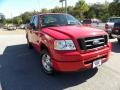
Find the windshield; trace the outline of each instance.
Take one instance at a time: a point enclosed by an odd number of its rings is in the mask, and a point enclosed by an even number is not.
[[[80,25],[80,22],[72,16],[68,14],[48,14],[46,15],[41,15],[40,18],[41,22],[40,20],[41,23],[41,27],[47,27],[54,26],[58,26],[71,25]]]
[[[120,22],[120,18],[111,18],[107,21],[112,22]]]

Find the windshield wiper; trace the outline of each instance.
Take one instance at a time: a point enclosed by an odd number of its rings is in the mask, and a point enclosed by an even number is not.
[[[57,25],[52,24],[54,25],[50,25],[42,26],[42,28],[49,27],[54,27],[52,26],[58,27],[62,25],[55,24]]]
[[[61,26],[68,26],[77,25],[81,25],[79,24],[64,24]]]

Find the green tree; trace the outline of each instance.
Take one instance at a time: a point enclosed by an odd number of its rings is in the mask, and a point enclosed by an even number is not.
[[[0,14],[0,22],[1,24],[5,24],[5,17],[1,12]]]
[[[50,11],[48,10],[45,8],[44,7],[41,11],[41,13],[48,13]]]
[[[96,18],[100,19],[104,21],[111,15],[119,16],[120,12],[120,5],[119,5],[120,3],[115,3],[119,1],[115,0],[114,1],[116,2],[112,2],[109,6],[109,3],[107,2],[103,3],[105,4],[96,3],[91,5],[87,5],[85,1],[83,0],[78,0],[78,1],[75,6],[69,6],[67,7],[68,13],[73,15],[74,16],[79,19],[90,18],[88,19],[92,18]],[[63,13],[65,12],[65,8],[60,7],[56,7],[52,9],[48,9],[44,8],[39,12],[35,11],[31,12],[26,12],[24,13],[19,16],[15,17],[12,19],[7,20],[6,22],[9,23],[13,20],[14,24],[18,24],[25,23],[29,22],[32,16],[36,14],[43,13],[49,13],[47,12],[56,13]]]
[[[21,15],[21,17],[23,21],[23,23],[27,23],[30,19],[32,15],[31,13],[27,12],[25,12],[25,13]]]
[[[22,19],[19,15],[18,17],[14,17],[13,20],[13,24],[17,24],[18,25],[22,24]]]
[[[67,8],[67,12],[72,15],[74,15],[74,7],[72,6],[68,6]],[[62,11],[65,12],[65,10]]]
[[[64,8],[56,7],[55,8],[50,10],[51,13],[63,13],[64,12]]]
[[[106,2],[103,4],[97,3],[96,5],[96,3],[89,6],[90,7],[88,11],[88,12],[85,13],[85,18],[97,18],[103,20],[101,21],[105,21],[107,17],[108,19],[109,15],[108,8],[109,4],[110,3]]]
[[[81,18],[85,17],[82,15],[89,10],[89,7],[84,0],[80,0],[76,3],[75,7],[76,11],[77,14],[79,10],[80,19]]]
[[[7,19],[6,22],[6,24],[11,24],[12,23],[12,19]]]
[[[117,0],[114,1],[116,2],[112,2],[109,6],[109,14],[112,16],[120,16],[120,3],[117,2]]]

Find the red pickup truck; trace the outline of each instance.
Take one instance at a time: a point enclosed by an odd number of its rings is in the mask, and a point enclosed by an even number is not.
[[[111,49],[111,44],[108,39],[108,36],[106,32],[102,30],[100,30],[93,28],[82,26],[79,21],[72,16],[68,14],[60,13],[50,13],[46,14],[42,14],[33,16],[28,27],[28,31],[27,29],[26,34],[27,41],[29,48],[33,48],[33,46],[35,50],[40,53],[40,57],[41,65],[44,71],[48,74],[53,74],[55,70],[56,71],[67,72],[75,71],[84,70],[92,68],[95,68],[101,65],[108,60]]]

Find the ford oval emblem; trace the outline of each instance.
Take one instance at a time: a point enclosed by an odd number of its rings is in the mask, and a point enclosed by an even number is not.
[[[94,39],[93,41],[93,45],[99,45],[100,41],[98,39]]]

